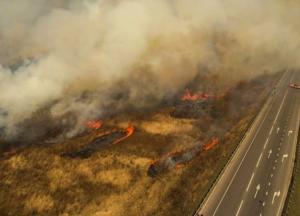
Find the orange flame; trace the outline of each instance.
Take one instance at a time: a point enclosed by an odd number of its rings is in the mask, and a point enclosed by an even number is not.
[[[203,150],[207,151],[211,149],[219,143],[219,138],[212,138],[212,140],[204,145],[203,148]]]
[[[10,157],[11,157],[16,154],[17,154],[17,150],[15,149],[13,149],[7,152],[4,152],[3,155],[5,158]]]
[[[115,141],[114,144],[116,144],[126,139],[131,136],[134,132],[135,129],[134,128],[132,125],[130,125],[125,129],[126,135],[125,136]]]
[[[86,124],[86,125],[88,128],[96,130],[102,127],[103,123],[101,121],[97,120],[89,120],[91,121],[87,121]]]
[[[181,98],[181,100],[186,101],[191,101],[202,100],[206,100],[210,98],[211,96],[212,98],[212,95],[205,93],[192,93],[187,89],[186,88],[185,93]]]
[[[181,169],[187,165],[183,163],[180,163],[176,165],[175,168],[177,170]]]

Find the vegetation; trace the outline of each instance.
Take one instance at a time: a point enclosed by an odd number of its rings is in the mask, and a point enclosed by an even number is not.
[[[165,107],[146,116],[140,117],[130,116],[131,121],[136,128],[134,135],[119,143],[97,152],[87,159],[77,158],[73,159],[61,157],[62,153],[87,145],[91,139],[92,134],[86,134],[79,137],[54,144],[33,145],[7,159],[0,161],[0,209],[1,215],[63,215],[95,215],[99,216],[118,215],[134,216],[139,215],[192,215],[232,153],[255,116],[266,95],[268,88],[274,81],[275,76],[266,76],[263,83],[254,83],[250,82],[235,89],[229,94],[217,103],[213,105],[215,112],[208,112],[206,118],[175,118],[169,114],[175,107]],[[180,168],[162,174],[154,178],[147,176],[147,169],[153,160],[171,152],[183,150],[190,147],[198,138],[206,139],[216,134],[221,138],[220,144],[211,150],[200,154],[191,162]],[[123,127],[128,121],[128,117],[124,119],[114,119],[104,124]],[[244,97],[245,93],[253,95],[253,97]],[[233,105],[239,103],[239,108]]]

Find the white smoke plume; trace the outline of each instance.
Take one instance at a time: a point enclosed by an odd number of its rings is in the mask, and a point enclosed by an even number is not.
[[[299,4],[293,1],[269,0],[265,1],[215,0],[96,0],[11,0],[0,2],[0,127],[7,137],[18,133],[17,125],[38,110],[46,106],[51,106],[51,115],[59,116],[72,111],[77,114],[78,120],[74,128],[78,128],[85,119],[102,116],[109,108],[121,108],[125,103],[137,107],[147,106],[151,103],[173,95],[181,88],[193,79],[202,66],[226,80],[251,77],[266,70],[270,71],[282,68],[298,66],[299,42]],[[82,100],[86,91],[89,96]],[[124,99],[119,102],[120,94]]]

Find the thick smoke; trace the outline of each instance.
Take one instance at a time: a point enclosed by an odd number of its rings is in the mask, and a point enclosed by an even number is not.
[[[9,0],[11,1],[0,1],[0,128],[8,137],[16,135],[19,129],[18,125],[37,111],[45,107],[50,107],[50,116],[59,117],[74,112],[77,117],[69,136],[76,134],[85,119],[107,115],[107,111],[121,109],[125,106],[146,107],[161,100],[172,96],[194,78],[202,67],[211,73],[217,74],[224,80],[235,80],[254,76],[260,72],[274,70],[298,65],[299,29],[299,5],[291,1],[269,0],[265,1],[215,0],[96,0],[85,1],[77,0],[70,1],[64,0],[49,1],[45,0]]]

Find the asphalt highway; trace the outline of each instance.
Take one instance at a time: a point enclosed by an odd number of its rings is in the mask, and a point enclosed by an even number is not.
[[[288,86],[290,82],[300,84],[300,72],[289,70],[282,77],[264,105],[233,156],[225,168],[214,186],[195,215],[212,216],[276,216],[281,215],[286,198],[293,171],[300,118],[300,89],[295,89]]]

